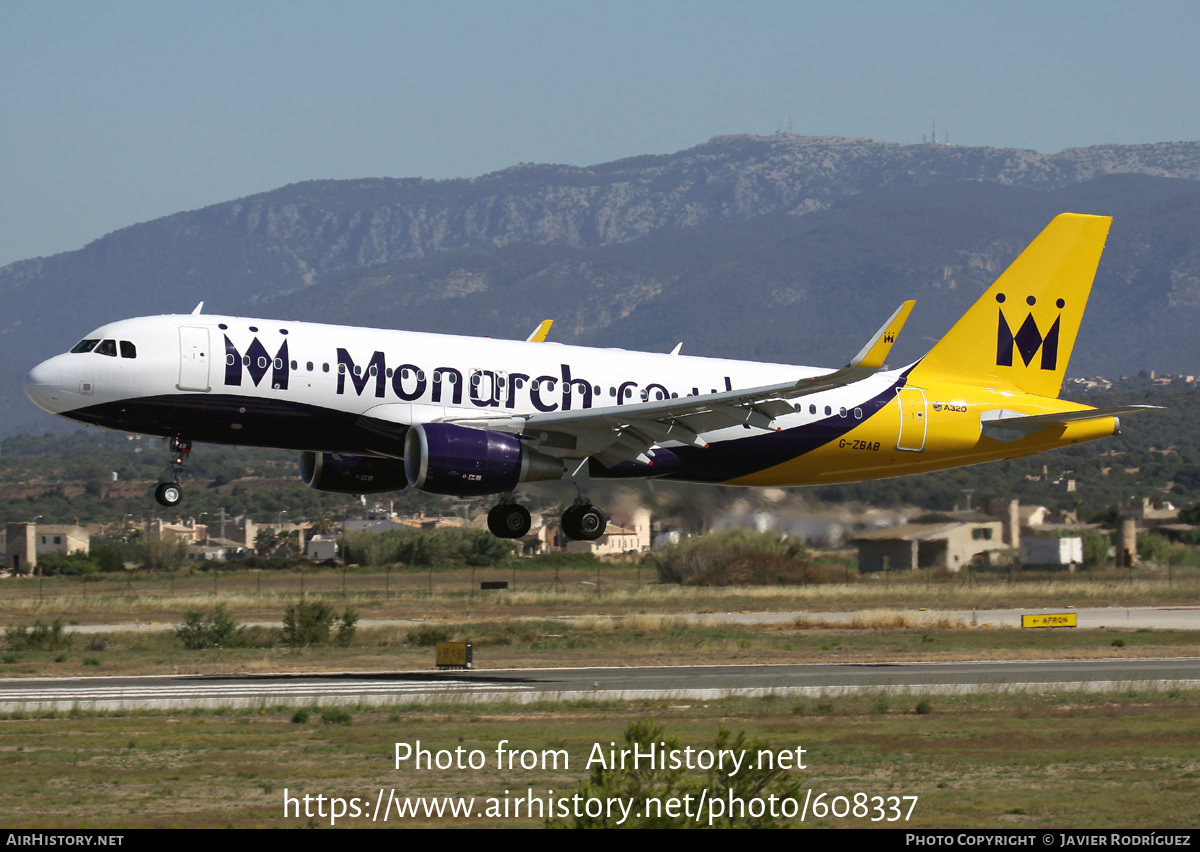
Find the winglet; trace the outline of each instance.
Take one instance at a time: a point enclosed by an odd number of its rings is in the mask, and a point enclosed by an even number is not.
[[[535,342],[539,343],[544,342],[554,321],[550,319],[546,319],[541,322],[530,336],[526,338],[526,342]]]
[[[849,368],[862,368],[877,370],[883,366],[892,347],[915,304],[913,299],[902,304],[847,366]]]

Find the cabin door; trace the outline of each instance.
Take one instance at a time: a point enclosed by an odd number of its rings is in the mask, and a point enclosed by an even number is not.
[[[897,390],[897,402],[900,408],[901,418],[898,439],[895,449],[913,452],[923,452],[927,430],[927,404],[923,390],[919,388],[906,386]]]
[[[209,343],[209,329],[202,327],[181,326],[179,330],[180,336],[180,374],[177,386],[178,390],[207,392],[211,390],[209,379],[210,348]]]

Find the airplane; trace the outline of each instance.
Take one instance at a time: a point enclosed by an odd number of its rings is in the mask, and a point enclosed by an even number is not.
[[[487,525],[500,538],[521,538],[530,530],[530,514],[513,496],[518,484],[565,479],[575,484],[578,496],[561,517],[562,529],[573,540],[594,540],[604,534],[609,518],[587,498],[591,478],[648,478],[741,486],[797,486],[893,477],[1023,456],[1117,434],[1120,416],[1155,406],[1131,405],[1098,409],[1057,398],[1112,219],[1067,213],[1057,216],[923,358],[899,369],[887,369],[886,358],[915,303],[904,302],[847,365],[837,370],[689,356],[579,347],[545,342],[548,321],[522,341],[202,314],[202,301],[191,314],[135,318],[106,324],[27,374],[24,391],[42,409],[80,423],[163,438],[172,451],[171,478],[155,489],[159,504],[174,507],[183,496],[179,480],[193,441],[299,450],[302,480],[314,489],[358,495],[412,488],[452,496],[499,495]]]

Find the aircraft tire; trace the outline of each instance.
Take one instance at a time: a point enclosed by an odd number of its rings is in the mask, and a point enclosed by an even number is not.
[[[155,499],[161,505],[167,507],[172,507],[177,505],[181,502],[182,496],[182,492],[180,487],[177,483],[172,482],[168,483],[160,483],[157,487],[155,493]]]
[[[578,518],[581,508],[578,506],[572,506],[563,512],[561,520],[562,532],[569,538],[573,540],[582,540],[582,532],[580,528]]]
[[[604,512],[595,506],[589,505],[580,508],[577,520],[578,531],[580,540],[592,541],[598,539],[605,533],[608,520]]]
[[[500,504],[489,511],[487,520],[489,529],[495,536],[507,539],[514,539],[521,538],[528,534],[531,526],[531,517],[529,513],[524,507],[517,504]]]

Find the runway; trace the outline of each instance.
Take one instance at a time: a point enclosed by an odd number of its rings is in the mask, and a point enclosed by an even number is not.
[[[507,702],[523,704],[547,700],[711,700],[734,695],[828,696],[855,693],[944,694],[986,691],[1153,690],[1200,687],[1200,658],[1145,658],[1134,659],[766,665],[510,669],[485,671],[282,674],[0,679],[0,712],[196,708],[273,706],[396,705],[453,702]]]

